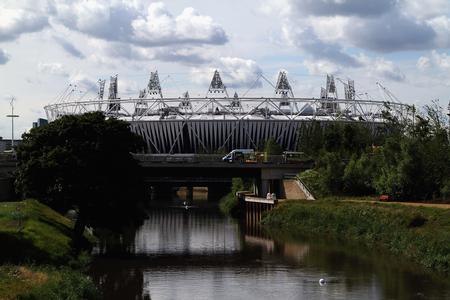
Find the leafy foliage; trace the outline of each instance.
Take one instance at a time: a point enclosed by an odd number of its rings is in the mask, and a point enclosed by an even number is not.
[[[317,162],[315,170],[319,173],[317,186],[321,187],[320,195],[368,195],[376,193],[389,195],[400,200],[422,200],[449,199],[448,184],[450,177],[450,149],[449,138],[446,127],[446,120],[437,101],[426,107],[424,113],[415,115],[415,119],[399,120],[387,115],[388,123],[370,128],[360,123],[332,124],[321,127],[314,122],[308,127],[300,132],[299,149],[312,155]]]
[[[97,225],[107,222],[114,224],[118,214],[127,211],[128,207],[133,208],[136,197],[132,197],[140,188],[140,168],[130,153],[138,151],[144,146],[141,138],[130,131],[128,123],[112,118],[106,119],[102,113],[97,112],[80,115],[64,116],[46,126],[35,128],[23,135],[23,142],[18,148],[17,153],[19,164],[16,182],[17,189],[26,197],[33,197],[60,211],[66,211],[74,206],[78,211],[77,223],[75,227],[76,235],[80,236],[86,224]]]
[[[236,194],[239,191],[249,190],[251,186],[251,181],[246,181],[241,178],[233,178],[232,181],[231,192],[226,195],[220,200],[219,207],[222,212],[227,215],[236,216],[239,214],[239,203]]]

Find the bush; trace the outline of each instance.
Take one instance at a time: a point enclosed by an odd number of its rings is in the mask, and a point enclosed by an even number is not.
[[[443,199],[446,200],[450,200],[450,179],[447,179],[447,181],[443,183],[440,191]]]
[[[369,195],[374,193],[373,182],[377,174],[377,169],[376,162],[371,157],[366,154],[362,154],[360,158],[355,155],[353,155],[345,168],[343,178],[343,189],[346,194],[353,195]]]
[[[318,198],[330,195],[331,193],[325,184],[323,178],[319,172],[311,169],[312,170],[307,170],[299,174],[299,177],[312,193],[314,197]]]
[[[232,181],[231,191],[220,200],[219,205],[220,210],[226,215],[230,215],[235,217],[239,215],[239,203],[236,194],[239,190],[240,191],[248,190],[251,186],[250,182],[246,182],[241,178],[233,178]]]

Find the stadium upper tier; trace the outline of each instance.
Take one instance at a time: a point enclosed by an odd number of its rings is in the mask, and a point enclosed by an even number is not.
[[[152,153],[208,153],[227,152],[239,148],[259,148],[269,139],[273,139],[286,150],[295,150],[299,142],[299,131],[307,129],[314,119],[324,125],[334,122],[360,122],[370,124],[374,130],[385,121],[387,117],[401,119],[410,117],[411,110],[409,106],[401,103],[383,87],[387,99],[381,101],[357,99],[353,81],[343,82],[345,99],[338,99],[334,76],[327,76],[326,88],[322,88],[320,98],[295,98],[285,73],[280,71],[273,96],[269,97],[239,97],[236,92],[231,98],[217,71],[215,71],[206,98],[191,98],[188,92],[177,98],[163,97],[157,72],[153,72],[147,87],[134,99],[119,99],[117,91],[117,76],[111,77],[108,99],[103,99],[105,80],[99,80],[98,98],[85,101],[60,101],[45,107],[48,119],[52,121],[64,115],[79,114],[92,111],[103,111],[106,116],[119,118],[130,122],[130,129],[143,137],[147,144],[147,152]]]
[[[79,114],[90,111],[102,111],[108,116],[113,116],[130,121],[189,120],[231,120],[242,119],[265,120],[309,120],[313,119],[326,120],[338,120],[376,122],[383,122],[386,114],[400,118],[406,117],[411,110],[409,106],[398,101],[390,92],[380,85],[387,97],[381,100],[357,99],[353,81],[343,82],[345,98],[341,99],[337,98],[337,89],[333,75],[327,75],[326,87],[321,89],[321,94],[319,98],[296,98],[293,93],[285,72],[280,72],[275,87],[274,95],[270,97],[239,97],[237,93],[230,97],[218,71],[215,71],[206,96],[202,98],[191,98],[188,92],[177,98],[171,98],[163,97],[157,71],[152,73],[146,89],[140,91],[138,98],[122,99],[118,98],[118,82],[117,75],[111,78],[110,82],[108,99],[103,99],[105,86],[105,80],[99,80],[99,86],[98,97],[90,100],[62,101],[45,106],[46,115],[50,121],[67,114]]]

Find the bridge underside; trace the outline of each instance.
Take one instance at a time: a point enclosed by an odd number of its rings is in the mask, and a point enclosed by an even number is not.
[[[289,174],[297,174],[301,171],[311,167],[311,162],[292,164],[261,164],[243,164],[218,162],[176,163],[168,163],[145,161],[141,158],[141,164],[144,169],[144,177],[146,182],[154,186],[168,185],[175,186],[229,186],[232,178],[236,177],[245,178],[253,178],[256,190],[254,191],[260,196],[264,196],[269,192],[275,192],[279,194],[280,187],[282,179]]]
[[[131,122],[131,127],[132,131],[142,136],[145,140],[147,144],[147,153],[203,153],[207,154],[228,152],[234,149],[252,148],[253,149],[261,148],[268,139],[273,138],[284,150],[291,151],[295,151],[298,141],[299,132],[315,122],[323,126],[334,121],[290,120],[249,120],[245,119],[237,120],[219,120],[169,120],[147,121],[135,121]]]

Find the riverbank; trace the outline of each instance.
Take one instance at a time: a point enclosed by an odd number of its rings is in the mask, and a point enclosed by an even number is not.
[[[401,255],[430,269],[450,274],[450,210],[445,209],[422,207],[410,207],[399,205],[386,205],[378,203],[335,201],[292,201],[282,204],[270,212],[263,218],[262,223],[267,226],[279,229],[294,236],[307,234],[318,235],[327,235],[339,239],[347,239],[361,241],[369,245],[378,246],[388,250],[395,255]]]
[[[92,281],[82,273],[82,269],[90,258],[86,255],[75,256],[71,246],[73,222],[46,206],[35,200],[26,200],[18,202],[0,202],[0,258],[1,262],[0,271],[0,299],[92,299],[95,295],[95,287]],[[86,235],[86,243],[93,242],[93,237]]]

